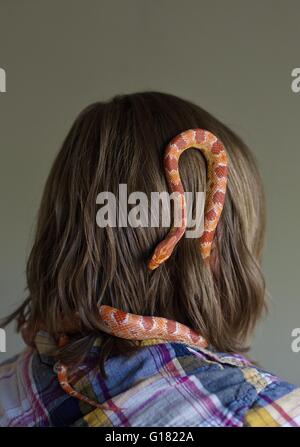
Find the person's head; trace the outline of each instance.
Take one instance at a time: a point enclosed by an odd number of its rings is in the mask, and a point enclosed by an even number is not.
[[[32,338],[39,324],[55,337],[62,329],[62,324],[71,325],[75,314],[79,315],[80,330],[68,352],[75,359],[85,352],[99,331],[98,304],[107,304],[134,314],[160,316],[177,320],[199,332],[217,349],[225,351],[240,351],[247,348],[248,338],[264,308],[265,290],[260,264],[264,230],[264,202],[261,181],[252,154],[240,138],[223,124],[197,105],[172,95],[154,92],[115,96],[111,101],[92,104],[82,111],[73,124],[55,160],[46,184],[40,209],[35,240],[27,265],[28,298],[15,314],[21,327],[25,321]],[[152,191],[168,191],[163,168],[163,155],[166,144],[176,135],[190,128],[208,129],[223,142],[229,159],[228,185],[223,211],[215,234],[213,264],[205,266],[199,250],[199,239],[182,238],[171,257],[152,273],[147,268],[147,262],[155,247],[167,234],[168,228],[99,227],[95,221],[98,208],[96,197],[101,191],[109,191],[118,196],[119,183],[127,183],[128,195],[133,191],[145,192],[149,198]],[[180,157],[180,175],[186,191],[205,191],[206,167],[204,159],[199,151],[191,148]],[[125,351],[130,344],[106,335],[108,353],[116,344]]]

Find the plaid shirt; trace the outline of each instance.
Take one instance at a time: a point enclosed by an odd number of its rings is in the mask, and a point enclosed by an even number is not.
[[[39,333],[37,350],[29,349],[0,366],[0,426],[86,426],[109,427],[131,427],[146,426],[153,427],[234,426],[300,426],[300,389],[255,366],[247,359],[238,355],[219,353],[206,349],[194,349],[183,343],[169,343],[159,340],[143,341],[140,350],[129,358],[121,355],[110,357],[106,362],[107,380],[102,379],[95,361],[101,347],[101,338],[97,341],[76,376],[70,378],[74,389],[100,403],[106,403],[110,409],[106,410],[95,408],[65,393],[58,382],[53,358],[46,354],[51,341],[46,333]]]

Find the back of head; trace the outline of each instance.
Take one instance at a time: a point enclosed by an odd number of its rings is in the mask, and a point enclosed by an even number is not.
[[[161,316],[179,321],[199,332],[217,349],[227,351],[240,351],[247,348],[248,338],[264,307],[264,280],[259,266],[264,232],[264,203],[261,182],[252,154],[239,137],[211,115],[196,105],[172,95],[154,92],[146,92],[113,97],[111,101],[92,104],[80,113],[68,134],[56,158],[46,184],[39,213],[36,236],[27,267],[28,297],[25,302],[12,316],[18,319],[20,328],[25,322],[32,339],[41,325],[55,337],[62,329],[62,324],[71,325],[76,314],[79,325],[73,348],[71,343],[68,353],[75,362],[84,352],[100,330],[97,305],[106,304],[135,314]],[[147,271],[147,262],[155,247],[168,232],[168,228],[99,227],[96,222],[97,207],[96,198],[101,191],[109,191],[118,196],[119,184],[127,184],[128,194],[134,191],[144,192],[150,198],[151,191],[168,191],[163,168],[163,155],[166,144],[177,134],[189,128],[204,128],[215,134],[224,143],[229,161],[228,186],[223,210],[217,229],[213,246],[213,261],[207,268],[202,260],[197,239],[182,238],[171,257],[154,272]],[[204,191],[206,181],[206,163],[199,151],[191,149],[180,157],[180,175],[186,191]],[[107,356],[116,344],[121,349],[127,349],[128,341],[107,336]]]

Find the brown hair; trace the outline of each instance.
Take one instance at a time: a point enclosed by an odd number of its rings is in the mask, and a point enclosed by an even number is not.
[[[98,304],[106,304],[136,314],[161,316],[179,321],[199,332],[217,349],[224,351],[240,351],[248,349],[249,337],[264,308],[265,288],[260,263],[265,224],[263,191],[259,174],[251,152],[238,136],[206,111],[194,104],[172,95],[154,92],[115,96],[111,101],[92,104],[80,113],[68,134],[55,160],[46,184],[39,212],[35,241],[27,263],[28,298],[5,322],[17,319],[19,331],[26,324],[29,344],[41,326],[56,338],[63,329],[74,326],[75,314],[79,321],[74,338],[58,355],[67,363],[75,364],[81,360],[101,330],[97,309]],[[213,263],[210,268],[205,267],[199,249],[198,240],[183,238],[169,260],[152,272],[147,271],[147,261],[157,243],[163,239],[168,228],[99,228],[96,223],[96,197],[100,191],[110,191],[117,195],[119,183],[126,183],[129,191],[144,191],[150,198],[150,191],[167,191],[162,163],[164,148],[171,138],[184,130],[197,127],[209,130],[222,140],[229,158],[229,175],[226,199],[215,237]],[[201,191],[205,189],[206,165],[199,151],[191,149],[180,157],[180,174],[186,191]],[[105,357],[118,352],[134,352],[137,347],[136,343],[103,334],[104,340],[101,359],[102,371]]]

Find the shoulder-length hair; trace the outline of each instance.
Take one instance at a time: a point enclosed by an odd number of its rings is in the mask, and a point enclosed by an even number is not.
[[[68,364],[76,365],[81,360],[100,332],[104,338],[100,362],[102,373],[105,359],[116,352],[131,353],[138,349],[138,344],[102,333],[97,309],[98,304],[106,304],[135,314],[160,316],[176,320],[191,327],[202,335],[218,350],[240,352],[248,349],[250,335],[265,306],[265,286],[260,264],[265,224],[265,208],[262,184],[254,158],[247,146],[236,134],[210,114],[195,104],[172,95],[155,92],[144,92],[117,96],[109,101],[92,104],[79,114],[57,155],[46,183],[39,212],[35,240],[27,264],[27,284],[28,296],[24,302],[5,322],[17,319],[19,331],[23,328],[28,344],[33,343],[37,331],[42,327],[56,339],[63,330],[74,334],[67,347],[57,352],[58,357]],[[198,240],[183,238],[169,260],[152,272],[147,271],[147,262],[155,247],[166,235],[168,228],[99,227],[96,223],[97,204],[96,197],[101,191],[110,191],[117,195],[119,183],[127,183],[128,192],[143,191],[150,197],[151,191],[168,191],[163,169],[163,151],[172,137],[189,128],[205,128],[221,139],[229,157],[229,177],[224,207],[214,241],[214,261],[209,268],[205,266],[200,253]],[[199,151],[191,149],[180,157],[180,174],[186,191],[205,191],[206,173],[205,161]]]

